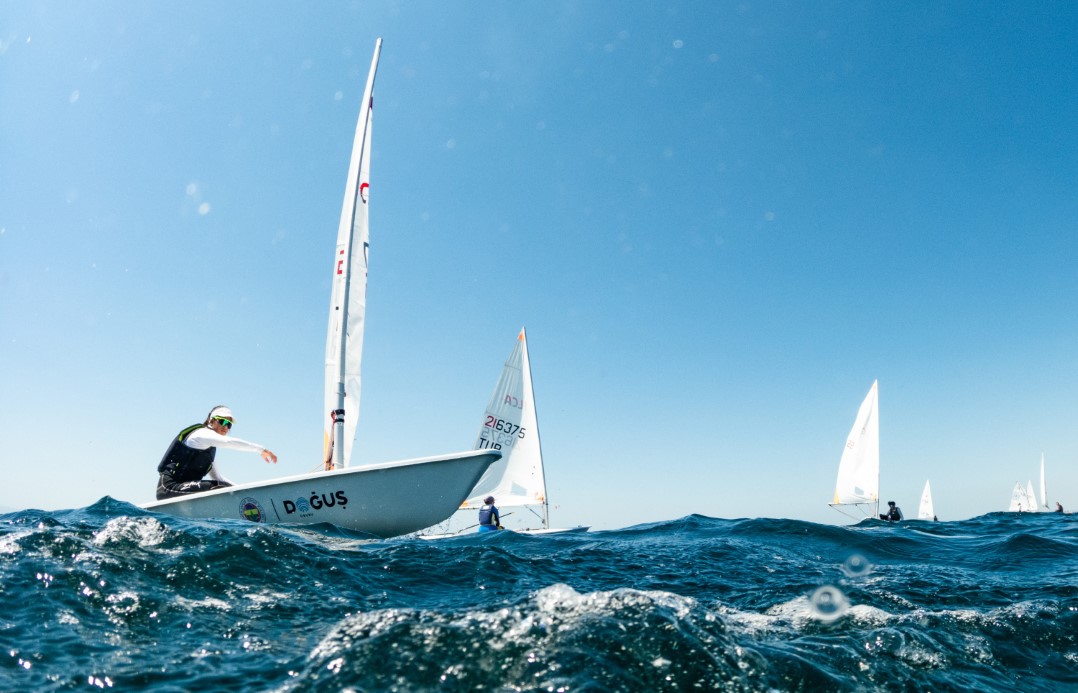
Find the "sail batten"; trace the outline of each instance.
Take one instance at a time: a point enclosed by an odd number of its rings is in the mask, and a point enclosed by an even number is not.
[[[369,239],[368,201],[370,186],[371,130],[373,111],[373,91],[382,42],[377,39],[355,133],[332,268],[330,316],[325,359],[324,438],[327,454],[332,445],[332,468],[341,468],[349,466],[358,420],[361,378],[360,369],[365,321]]]

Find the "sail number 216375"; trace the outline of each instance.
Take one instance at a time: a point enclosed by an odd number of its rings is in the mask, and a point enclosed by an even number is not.
[[[514,423],[489,415],[488,414],[484,425],[497,431],[522,439],[524,438],[526,429]]]

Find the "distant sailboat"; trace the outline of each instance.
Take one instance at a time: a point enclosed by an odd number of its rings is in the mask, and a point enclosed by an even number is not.
[[[931,491],[930,483],[927,479],[920,501],[918,515],[918,519],[925,520],[936,520],[935,516],[932,496]]]
[[[461,510],[475,511],[484,505],[485,497],[493,496],[504,517],[506,508],[518,508],[532,513],[541,523],[540,528],[512,529],[519,532],[534,534],[586,531],[589,527],[551,528],[549,520],[549,501],[547,496],[543,458],[539,432],[526,331],[522,328],[504,365],[483,416],[475,444],[476,450],[498,450],[504,456],[489,467],[461,506]],[[438,538],[454,534],[426,534],[423,538]],[[470,514],[469,521],[474,522],[475,514]],[[464,529],[474,529],[474,524]]]
[[[1032,492],[1032,484],[1028,481],[1026,486],[1017,481],[1012,493],[1010,503],[1008,508],[1008,512],[1037,512],[1037,502],[1035,497]]]
[[[845,514],[850,515],[842,509],[846,506],[852,506],[868,517],[879,518],[879,434],[878,381],[874,381],[867,395],[861,404],[842,453],[833,501],[828,505]]]
[[[1043,511],[1049,511],[1050,509],[1048,504],[1046,492],[1045,469],[1045,461],[1044,454],[1042,451],[1040,470],[1040,494],[1041,504],[1040,509]]]
[[[1045,467],[1045,456],[1042,452],[1040,464],[1040,498],[1039,502],[1031,480],[1027,480],[1025,487],[1018,481],[1013,491],[1007,512],[1043,512],[1052,510],[1048,505],[1046,490]]]

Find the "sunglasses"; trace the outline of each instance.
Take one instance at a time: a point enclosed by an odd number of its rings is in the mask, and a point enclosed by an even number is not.
[[[216,421],[223,426],[228,429],[229,429],[233,426],[233,422],[227,418],[217,417],[213,417],[215,421]]]

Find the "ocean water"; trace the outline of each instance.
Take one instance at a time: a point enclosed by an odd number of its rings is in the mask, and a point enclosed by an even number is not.
[[[715,519],[696,515],[618,530],[542,536],[494,533],[431,541],[409,538],[372,540],[327,526],[302,529],[227,521],[194,521],[149,513],[107,497],[87,508],[55,512],[29,510],[0,516],[0,691],[120,690],[233,691],[516,691],[1071,691],[1078,690],[1078,516],[993,514],[958,522],[865,523],[844,527],[781,519]]]

